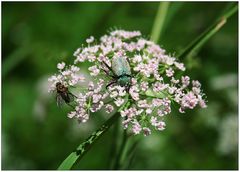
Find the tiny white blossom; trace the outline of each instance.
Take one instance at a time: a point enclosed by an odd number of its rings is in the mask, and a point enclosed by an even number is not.
[[[152,113],[152,109],[149,109],[149,107],[146,111],[147,114],[151,114]]]
[[[107,113],[111,113],[114,109],[112,105],[108,104],[106,106],[106,111]]]
[[[88,68],[91,73],[89,74],[92,76],[97,76],[100,72],[100,68],[99,70],[95,64],[94,66],[92,66]]]
[[[115,106],[119,106],[117,107],[121,106],[124,102],[124,99],[118,98],[116,98],[118,99],[113,102],[117,105]]]
[[[172,68],[170,68],[166,70],[166,76],[171,77],[173,76],[174,72]]]
[[[62,62],[57,64],[57,68],[61,70],[64,69],[65,65],[65,64],[66,63]]]
[[[151,130],[149,128],[145,127],[143,129],[144,136],[147,136],[151,134]]]
[[[73,111],[69,113],[68,112],[68,117],[70,118],[74,118],[72,117],[76,116],[76,112],[74,111]]]
[[[160,121],[156,127],[157,127],[157,129],[161,131],[164,130],[166,125],[165,122],[161,121]]]
[[[86,42],[89,44],[93,42],[94,41],[94,37],[92,36],[89,37],[91,38],[86,39]]]
[[[140,124],[136,121],[134,121],[133,124],[132,130],[134,134],[139,134],[141,132],[142,128]]]
[[[137,101],[138,99],[139,101],[139,92],[138,94],[139,90],[138,87],[134,86],[132,86],[129,91],[130,94],[133,99]]]

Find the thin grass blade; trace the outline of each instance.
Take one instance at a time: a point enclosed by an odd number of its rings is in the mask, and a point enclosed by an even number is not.
[[[231,8],[222,15],[216,22],[207,29],[198,37],[183,50],[177,57],[179,59],[183,59],[183,58],[188,56],[192,54],[197,52],[213,35],[219,31],[231,16],[237,12],[238,8],[238,7],[236,4],[235,6]]]

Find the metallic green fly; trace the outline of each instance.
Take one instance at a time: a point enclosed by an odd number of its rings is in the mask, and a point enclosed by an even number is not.
[[[114,57],[111,64],[112,68],[109,66],[103,61],[103,64],[107,67],[109,71],[103,69],[107,75],[111,76],[112,77],[112,81],[105,87],[107,88],[112,85],[114,84],[118,84],[123,87],[126,87],[127,91],[128,91],[131,85],[131,80],[132,78],[130,64],[128,60],[126,58],[122,57]],[[111,74],[108,72],[111,71]]]

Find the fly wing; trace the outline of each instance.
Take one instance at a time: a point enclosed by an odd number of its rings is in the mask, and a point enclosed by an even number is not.
[[[57,106],[60,107],[62,107],[65,101],[63,99],[60,94],[57,94],[56,97]]]
[[[69,102],[73,102],[75,98],[77,98],[75,95],[70,92],[68,92]]]
[[[130,65],[129,64],[127,60],[123,57],[114,57],[112,60],[112,68],[114,72],[117,76],[122,76],[120,75],[126,74],[131,75]]]

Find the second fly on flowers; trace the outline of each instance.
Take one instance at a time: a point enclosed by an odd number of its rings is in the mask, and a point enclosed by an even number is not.
[[[65,103],[73,108],[74,108],[70,103],[74,101],[74,98],[78,98],[76,96],[71,93],[68,89],[68,87],[64,86],[62,83],[58,82],[56,84],[56,88],[57,94],[56,96],[57,106],[61,107],[63,105],[64,101]]]

